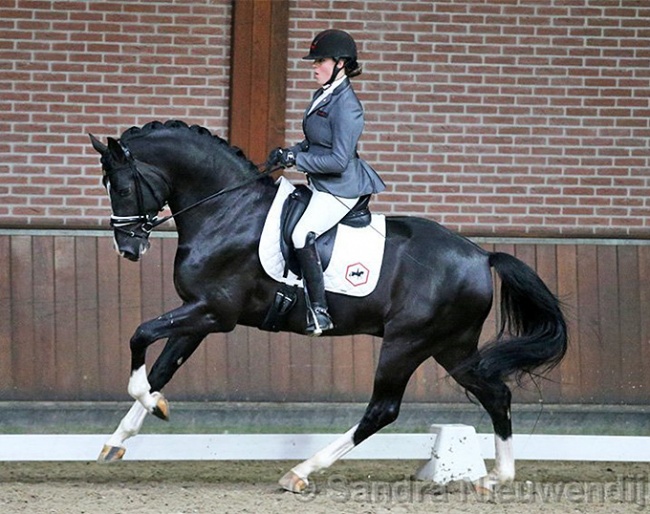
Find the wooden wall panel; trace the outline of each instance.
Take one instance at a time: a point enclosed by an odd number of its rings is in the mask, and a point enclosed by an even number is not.
[[[0,235],[0,350],[0,400],[125,400],[130,358],[129,339],[138,324],[180,304],[173,287],[172,272],[176,242],[173,237],[154,237],[151,250],[139,264],[122,260],[113,251],[111,238],[105,235],[35,234]],[[515,401],[537,403],[540,399],[548,403],[648,403],[650,352],[650,245],[646,243],[537,242],[484,243],[484,248],[513,253],[532,265],[564,303],[570,337],[569,351],[563,363],[547,379],[515,392]],[[174,399],[253,401],[368,401],[381,342],[370,336],[313,339],[293,334],[270,334],[239,326],[233,333],[210,335],[166,389]],[[417,371],[407,387],[406,401],[443,402],[466,401],[462,390],[434,362],[427,362]],[[482,333],[483,342],[495,335],[499,310],[493,307]],[[153,344],[148,356],[149,366],[164,346],[164,341]]]
[[[119,262],[113,249],[112,239],[108,237],[99,237],[97,242],[98,296],[97,303],[98,307],[97,318],[99,347],[100,393],[97,400],[117,399],[122,400],[126,399],[126,387],[129,370],[128,366],[123,366],[122,354],[128,350],[128,345],[120,337],[120,321],[119,310],[120,300],[118,274]]]
[[[77,360],[80,382],[79,395],[82,399],[93,400],[101,391],[101,371],[99,365],[100,345],[98,333],[98,275],[97,238],[75,238],[75,268],[76,310],[77,330],[76,347],[78,355]]]
[[[327,338],[327,344],[317,344],[320,342],[317,340],[312,343],[308,341],[306,343],[311,345],[312,355],[312,392],[317,396],[324,397],[328,397],[330,393],[333,377],[332,371],[333,367],[332,338]]]
[[[578,277],[577,273],[578,265],[576,245],[560,245],[556,247],[557,257],[557,273],[558,277],[557,288],[557,296],[563,305],[569,336],[567,354],[558,368],[559,378],[555,374],[560,385],[560,399],[567,403],[578,403],[581,398],[580,340],[579,335],[577,302],[578,294]]]
[[[77,355],[76,348],[71,351],[66,352],[59,348],[59,342],[57,338],[59,313],[55,311],[60,304],[63,309],[74,308],[76,302],[74,295],[59,302],[57,295],[63,295],[64,291],[58,292],[55,280],[55,268],[56,254],[54,246],[54,237],[40,237],[32,240],[33,264],[33,338],[33,348],[37,350],[31,357],[35,368],[34,387],[39,393],[47,394],[49,389],[53,388],[58,392],[60,383],[57,379],[66,362],[63,356],[74,359]],[[70,320],[64,326],[74,325],[76,317],[72,316]],[[74,344],[77,338],[73,335],[68,340]]]
[[[575,335],[579,349],[579,364],[581,371],[580,376],[581,380],[580,384],[581,394],[585,395],[585,391],[592,391],[600,381],[600,377],[602,370],[600,363],[600,357],[602,346],[599,330],[598,309],[598,281],[593,279],[598,276],[596,272],[597,268],[597,247],[579,246],[577,250],[577,259],[579,263],[577,270],[578,283],[577,302],[578,329]]]
[[[13,384],[14,388],[11,395],[11,399],[29,399],[32,395],[40,393],[38,383],[36,364],[33,357],[38,350],[36,343],[34,317],[33,271],[32,246],[33,238],[26,236],[17,236],[12,238],[11,245],[11,256],[9,264],[11,268],[11,283],[10,287],[12,306],[12,364]]]
[[[650,246],[641,246],[634,249],[637,259],[637,275],[630,280],[636,280],[636,286],[630,289],[634,295],[630,300],[626,300],[624,304],[632,313],[631,315],[621,316],[627,327],[624,332],[626,338],[621,349],[623,357],[622,361],[624,370],[635,368],[633,377],[634,383],[630,385],[636,392],[635,396],[640,404],[648,401],[650,389],[650,350],[650,302]]]
[[[12,283],[11,260],[11,238],[8,236],[0,236],[0,391],[13,392],[13,369],[12,308],[11,293]]]
[[[600,369],[600,385],[608,391],[616,392],[621,378],[620,353],[620,340],[618,318],[618,307],[619,303],[616,247],[611,246],[597,248],[597,276],[598,325],[599,339],[598,354],[591,363]]]
[[[617,345],[619,356],[619,378],[623,379],[620,386],[628,388],[631,397],[639,402],[648,397],[648,391],[643,388],[647,369],[636,364],[643,358],[643,342],[641,338],[641,326],[640,293],[641,285],[640,281],[639,256],[638,248],[633,246],[622,246],[617,249],[618,258],[617,267],[617,275],[619,279],[618,289],[619,293],[618,310],[619,331]],[[629,371],[623,375],[623,370]]]
[[[78,302],[75,284],[78,270],[75,258],[75,238],[71,236],[55,237],[53,250],[56,273],[54,277],[54,288],[56,292],[54,308],[56,319],[56,384],[54,388],[57,394],[63,397],[76,394],[80,391],[80,384],[79,379],[81,372],[78,363],[78,355],[87,349],[78,347],[77,320],[77,306]],[[34,244],[42,238],[34,238]]]
[[[641,367],[641,374],[643,378],[639,388],[641,398],[640,403],[646,403],[650,392],[650,355],[650,251],[650,246],[638,246],[639,266],[639,311],[640,315],[639,338],[641,346],[636,365]]]

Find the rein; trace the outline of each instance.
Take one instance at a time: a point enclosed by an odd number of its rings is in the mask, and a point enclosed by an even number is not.
[[[154,190],[138,169],[134,159],[130,151],[122,141],[118,139],[118,142],[128,160],[130,170],[132,174],[136,191],[139,214],[135,216],[111,216],[111,225],[114,229],[127,234],[132,237],[143,237],[138,235],[132,230],[128,230],[123,227],[137,223],[142,221],[141,229],[148,235],[155,228],[182,214],[187,212],[215,198],[253,183],[281,169],[281,166],[271,166],[266,162],[255,165],[258,170],[262,166],[264,166],[264,170],[249,179],[216,192],[178,211],[160,219],[156,216],[151,217],[144,212],[144,202],[142,192],[142,181],[148,187],[156,200],[159,200]],[[163,208],[164,204],[160,206],[159,211]]]

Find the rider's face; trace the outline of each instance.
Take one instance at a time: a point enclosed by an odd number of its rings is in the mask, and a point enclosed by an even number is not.
[[[326,58],[322,59],[318,59],[314,60],[312,65],[314,72],[314,77],[318,84],[322,86],[329,80],[335,67],[336,63],[333,58]]]

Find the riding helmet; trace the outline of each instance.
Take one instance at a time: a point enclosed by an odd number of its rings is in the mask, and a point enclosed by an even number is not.
[[[311,44],[309,54],[303,57],[304,60],[312,60],[328,58],[340,59],[344,58],[356,60],[357,56],[357,50],[355,41],[347,32],[336,29],[328,29],[316,35]]]

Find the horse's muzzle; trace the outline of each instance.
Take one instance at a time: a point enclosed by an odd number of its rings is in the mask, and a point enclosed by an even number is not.
[[[123,232],[114,231],[114,245],[115,249],[120,256],[125,258],[130,261],[135,262],[139,261],[140,257],[146,253],[150,246],[150,243],[146,235],[136,234],[130,235]]]

